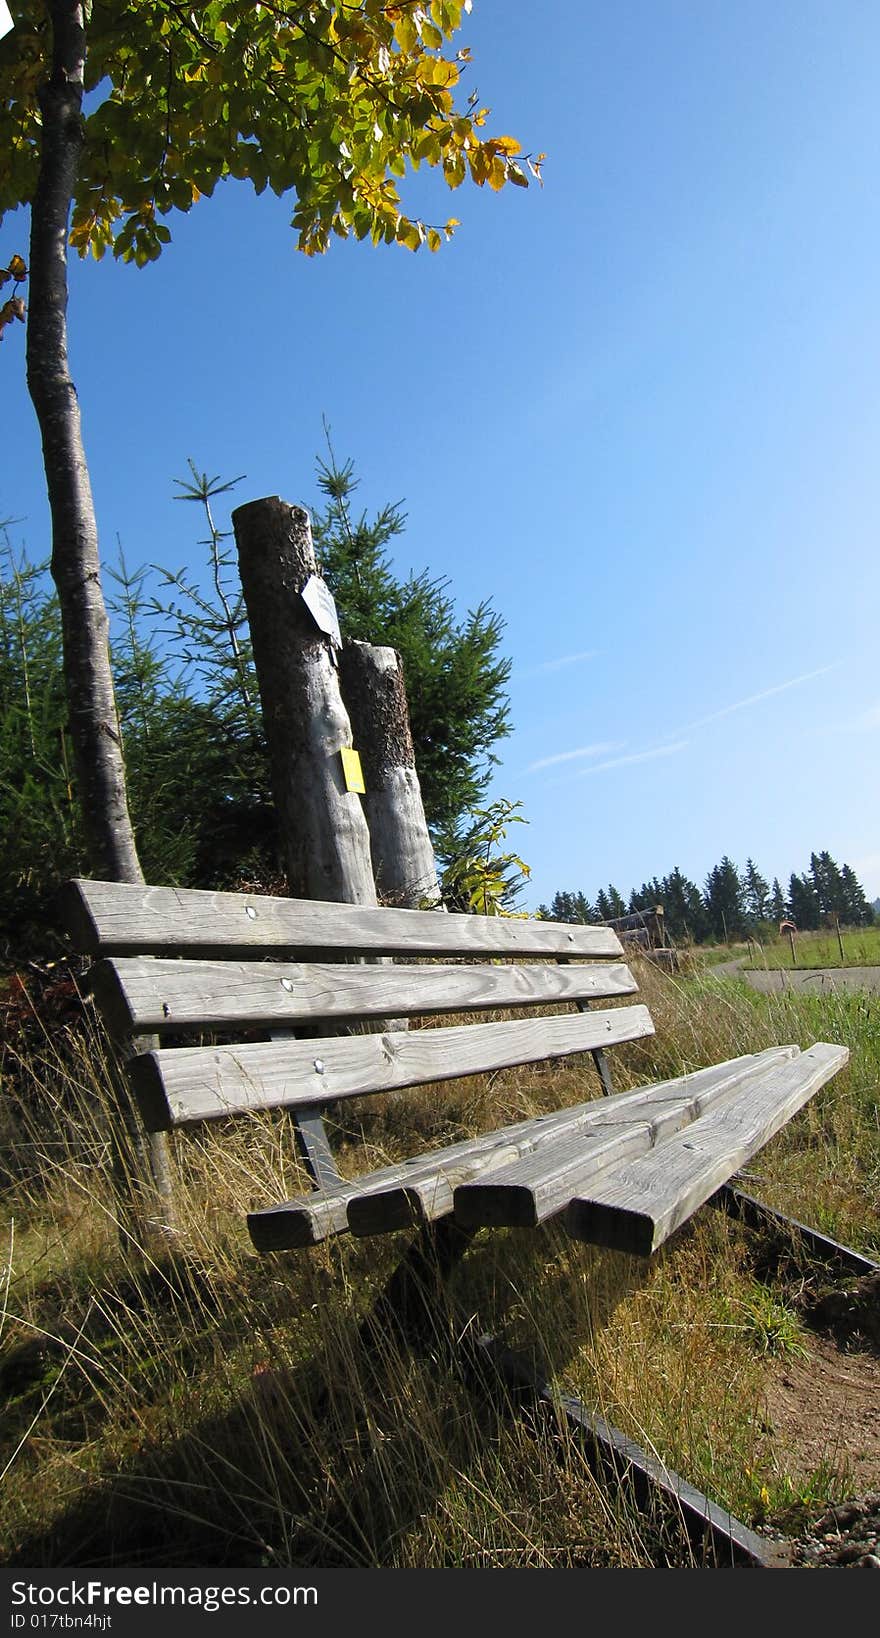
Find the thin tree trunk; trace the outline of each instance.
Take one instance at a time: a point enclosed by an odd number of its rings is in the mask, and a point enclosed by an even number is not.
[[[53,26],[52,72],[38,93],[43,120],[39,178],[32,208],[27,356],[28,385],[40,427],[52,523],[52,569],[62,613],[65,679],[77,784],[92,871],[101,879],[135,882],[143,881],[128,810],[124,767],[108,648],[108,619],[101,589],[97,531],[76,392],[68,368],[67,320],[67,232],[82,140],[81,110],[86,43],[84,7],[66,0],[49,0],[47,7]]]
[[[53,31],[51,70],[39,93],[42,121],[40,169],[32,205],[27,336],[27,381],[40,429],[52,524],[52,570],[61,608],[65,684],[77,785],[91,871],[98,879],[143,883],[128,807],[123,756],[109,654],[107,614],[101,587],[97,529],[76,393],[68,368],[67,307],[68,302],[67,235],[82,140],[82,106],[87,7],[67,0],[46,0]],[[170,1223],[171,1187],[166,1138],[160,1134],[149,1141],[149,1164],[141,1169],[159,1192],[166,1224]],[[118,1180],[125,1169],[124,1143],[144,1160],[148,1151],[139,1123],[119,1112],[126,1137],[116,1134],[120,1149],[116,1169]]]

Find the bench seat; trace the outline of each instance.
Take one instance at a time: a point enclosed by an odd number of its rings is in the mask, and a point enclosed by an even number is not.
[[[749,1097],[757,1109],[767,1107],[767,1138],[788,1118],[773,1095],[779,1090],[798,1107],[845,1062],[845,1048],[814,1048],[802,1055],[792,1046],[735,1059],[685,1076],[533,1118],[247,1214],[252,1243],[262,1252],[304,1247],[346,1231],[362,1237],[431,1223],[452,1213],[461,1227],[533,1226],[563,1212],[565,1225],[576,1237],[613,1245],[610,1229],[597,1223],[597,1233],[584,1233],[573,1209],[608,1192],[608,1213],[614,1214],[612,1190],[617,1179],[630,1179],[631,1194],[638,1190],[636,1156],[655,1162],[660,1180],[675,1133],[701,1159],[716,1127],[725,1151],[715,1162],[722,1172],[703,1198],[728,1179],[755,1150],[726,1153],[727,1134],[737,1129],[739,1102]],[[645,1251],[645,1244],[625,1244],[621,1235],[620,1249]],[[706,1132],[710,1115],[716,1126]]]
[[[627,1093],[613,1093],[607,1050],[651,1036],[655,1029],[613,930],[514,918],[470,916],[81,881],[65,889],[65,920],[77,947],[97,958],[89,984],[110,1030],[133,1049],[126,1068],[146,1129],[153,1133],[276,1108],[289,1109],[314,1189],[306,1195],[248,1213],[252,1243],[262,1252],[304,1248],[347,1230],[360,1237],[451,1222],[465,1232],[496,1226],[534,1226],[556,1217],[574,1237],[648,1255],[763,1145],[847,1060],[846,1048],[818,1044],[802,1054],[793,1045],[768,1049]],[[327,1107],[352,1097],[427,1086],[440,1099],[444,1081],[588,1053],[598,1073],[600,1096],[350,1179],[340,1178],[322,1116]],[[423,1028],[388,1027],[389,1018],[427,1022]]]

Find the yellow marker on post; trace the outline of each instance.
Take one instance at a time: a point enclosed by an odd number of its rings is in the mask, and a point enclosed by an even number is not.
[[[343,747],[340,751],[344,779],[346,788],[350,792],[364,794],[366,789],[358,750]]]

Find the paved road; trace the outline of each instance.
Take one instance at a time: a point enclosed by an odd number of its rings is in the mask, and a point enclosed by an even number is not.
[[[716,965],[712,970],[720,976],[740,976],[761,993],[772,993],[787,989],[825,990],[839,988],[880,992],[880,966],[814,969],[743,970],[744,957]]]

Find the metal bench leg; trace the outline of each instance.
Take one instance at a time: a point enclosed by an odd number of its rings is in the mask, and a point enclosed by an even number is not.
[[[294,1116],[294,1130],[298,1152],[317,1187],[325,1187],[341,1181],[330,1147],[319,1106],[299,1107]]]
[[[611,1073],[605,1053],[602,1049],[597,1049],[592,1054],[596,1068],[602,1084],[603,1095],[612,1096],[615,1092]]]

